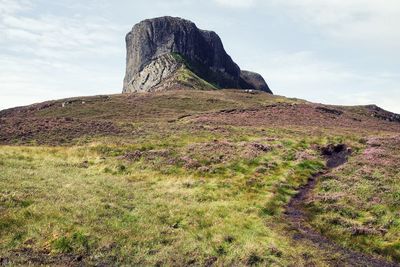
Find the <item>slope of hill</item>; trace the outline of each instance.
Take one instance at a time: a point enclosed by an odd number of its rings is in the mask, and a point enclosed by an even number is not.
[[[365,266],[395,266],[399,261],[399,178],[400,123],[397,115],[372,106],[345,107],[324,105],[257,92],[249,93],[238,90],[180,90],[142,94],[83,97],[53,101],[0,111],[0,264],[101,265],[121,264],[136,265],[207,265],[336,266],[346,264]],[[327,147],[347,147],[343,164],[331,170],[325,167]],[[318,173],[322,173],[314,180],[309,179]],[[294,215],[292,206],[301,213]]]

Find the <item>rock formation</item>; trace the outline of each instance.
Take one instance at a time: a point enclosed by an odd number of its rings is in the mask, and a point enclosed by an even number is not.
[[[260,74],[248,71],[242,70],[240,74],[240,87],[243,88],[254,89],[267,92],[272,93],[264,79]]]
[[[142,21],[135,25],[126,37],[127,56],[126,61],[126,72],[123,89],[125,93],[163,90],[175,84],[183,84],[189,87],[197,87],[190,84],[207,85],[213,88],[227,88],[256,89],[271,93],[263,78],[258,74],[241,70],[226,52],[220,38],[215,32],[198,29],[194,23],[180,18],[166,17],[161,17]]]

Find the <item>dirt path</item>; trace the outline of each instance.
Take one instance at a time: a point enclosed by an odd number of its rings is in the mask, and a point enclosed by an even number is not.
[[[327,170],[316,174],[310,178],[307,184],[300,188],[300,190],[296,196],[294,196],[288,205],[285,212],[285,216],[292,227],[298,231],[294,236],[294,240],[305,240],[312,243],[327,255],[327,264],[334,266],[368,266],[391,267],[400,266],[399,264],[389,262],[383,259],[377,258],[370,255],[348,249],[341,246],[309,227],[307,223],[307,216],[304,210],[304,203],[315,187],[320,177],[328,173],[331,169],[339,166],[343,164],[347,161],[347,157],[351,151],[344,145],[340,145],[336,146],[329,146],[322,151],[327,160]],[[332,256],[340,254],[340,261]],[[328,259],[330,255],[332,259]]]

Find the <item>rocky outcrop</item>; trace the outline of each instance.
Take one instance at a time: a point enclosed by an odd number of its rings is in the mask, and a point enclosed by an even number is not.
[[[262,76],[260,74],[248,71],[242,70],[240,74],[240,86],[241,88],[254,89],[267,92],[272,94],[272,92]]]
[[[132,30],[126,37],[127,56],[126,61],[126,75],[125,75],[123,92],[127,93],[132,92],[139,92],[154,91],[156,87],[162,87],[161,84],[167,79],[170,81],[173,76],[183,65],[197,77],[218,88],[233,88],[256,89],[271,92],[265,82],[261,84],[263,80],[261,76],[251,76],[247,74],[243,74],[238,66],[225,51],[221,40],[215,32],[202,30],[198,29],[194,23],[180,18],[166,17],[159,18],[145,20],[135,25]]]
[[[171,54],[164,54],[151,61],[138,72],[134,72],[131,78],[131,82],[127,86],[130,92],[134,92],[149,91],[153,90],[165,80],[178,70],[181,65]]]

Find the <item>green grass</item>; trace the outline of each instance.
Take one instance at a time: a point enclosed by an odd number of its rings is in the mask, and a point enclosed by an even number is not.
[[[196,67],[189,63],[181,54],[177,53],[171,53],[175,60],[176,60],[183,65],[182,66],[178,71],[177,76],[177,81],[178,81],[183,85],[188,87],[191,88],[199,90],[211,90],[220,89],[218,85],[209,82],[205,79],[202,78],[197,75],[196,74]]]
[[[289,237],[275,229],[273,225],[268,227],[265,222],[275,220],[279,214],[264,212],[269,204],[273,202],[280,211],[298,186],[305,182],[308,175],[321,167],[318,158],[314,161],[299,161],[293,158],[285,159],[287,150],[302,150],[306,141],[293,139],[273,144],[270,152],[258,153],[255,158],[245,159],[242,149],[243,141],[234,142],[237,136],[225,141],[234,147],[229,158],[223,162],[203,162],[210,170],[204,173],[174,160],[188,155],[200,161],[215,152],[205,149],[206,144],[215,144],[211,136],[194,143],[182,137],[181,142],[171,146],[170,139],[160,142],[148,140],[148,144],[121,146],[95,144],[72,147],[22,147],[2,146],[0,152],[1,171],[0,175],[1,201],[0,249],[4,254],[11,250],[25,247],[27,243],[35,250],[49,249],[54,254],[71,253],[79,255],[90,255],[88,262],[100,262],[114,256],[117,262],[127,264],[174,264],[183,265],[191,263],[202,264],[212,261],[221,264],[268,264],[287,265],[298,260],[304,247],[292,247]],[[129,151],[156,151],[167,148],[173,152],[167,155],[174,164],[166,163],[164,156],[145,157],[133,162],[119,158]]]
[[[206,81],[198,76],[193,72],[186,67],[184,66],[178,70],[177,77],[177,79],[181,84],[185,86],[189,86],[191,88],[199,90],[199,89],[203,90],[218,89],[218,87]]]

